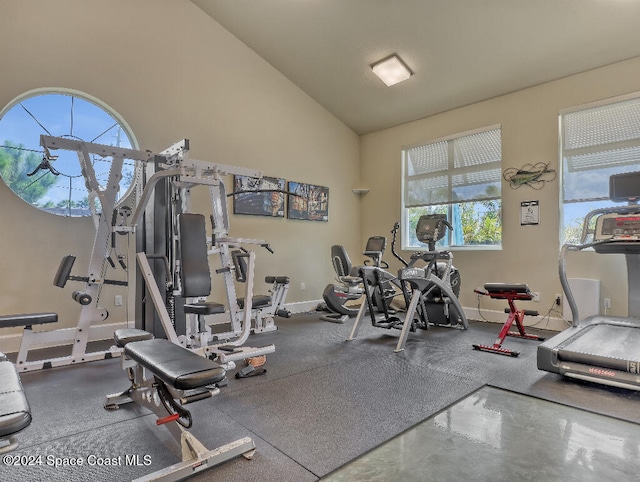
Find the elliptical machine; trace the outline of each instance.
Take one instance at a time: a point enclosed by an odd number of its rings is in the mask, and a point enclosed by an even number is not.
[[[452,317],[449,309],[453,298],[457,302],[461,287],[461,276],[458,270],[453,265],[453,254],[449,251],[440,251],[436,249],[436,243],[445,236],[446,228],[453,230],[453,226],[448,222],[445,214],[429,214],[420,217],[416,226],[416,235],[418,240],[427,245],[429,251],[419,251],[412,254],[409,262],[405,261],[395,250],[395,245],[399,223],[395,223],[392,233],[392,253],[406,268],[412,268],[420,261],[427,263],[425,270],[431,273],[449,287],[454,296],[448,295],[438,284],[433,284],[427,288],[423,294],[423,301],[419,309],[419,314],[423,323],[441,326],[460,327],[461,321],[465,330],[468,326],[463,312],[458,314],[458,318]]]
[[[362,267],[359,272],[363,280],[372,326],[389,329],[402,329],[395,352],[403,351],[409,331],[414,331],[418,328],[428,330],[430,325],[446,326],[468,330],[468,321],[457,297],[460,291],[461,279],[459,272],[452,264],[453,256],[450,251],[439,251],[434,248],[437,241],[443,238],[447,228],[452,229],[451,225],[442,214],[422,215],[417,224],[416,233],[419,240],[428,245],[428,251],[414,252],[409,263],[395,251],[395,245],[399,223],[395,224],[392,231],[392,253],[405,266],[398,271],[398,277],[393,279],[390,274],[379,268],[371,267]],[[373,301],[376,297],[386,300],[396,295],[389,292],[398,283],[401,287],[407,308],[405,319],[393,315],[383,307],[382,317],[377,317],[373,310]],[[365,309],[363,305],[358,313],[348,341],[355,339]],[[423,268],[417,267],[418,260],[428,264]]]
[[[319,316],[321,320],[337,323],[345,323],[349,318],[357,315],[360,306],[351,307],[347,303],[361,298],[364,293],[362,279],[359,274],[360,267],[353,265],[344,246],[335,244],[331,249],[331,258],[333,266],[340,284],[328,284],[323,291],[323,299],[331,313]],[[363,255],[371,259],[364,261],[364,266],[372,266],[386,268],[390,267],[382,259],[386,246],[386,238],[382,236],[373,236],[368,239]],[[376,300],[375,305],[382,310],[382,300]]]

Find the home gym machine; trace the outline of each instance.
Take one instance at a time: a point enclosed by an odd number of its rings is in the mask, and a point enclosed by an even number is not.
[[[330,284],[325,287],[323,294],[323,298],[327,307],[332,313],[320,316],[320,320],[338,323],[345,323],[349,318],[357,315],[359,307],[346,305],[350,302],[361,298],[364,294],[364,290],[359,272],[361,267],[353,265],[343,245],[333,245],[331,249],[331,259],[339,284]],[[373,236],[368,239],[363,255],[371,259],[363,261],[365,266],[372,266],[386,269],[390,266],[382,260],[386,245],[386,238],[381,236]],[[375,303],[378,307],[382,300],[377,299]]]
[[[474,290],[478,295],[488,296],[493,299],[500,299],[507,300],[509,307],[504,310],[509,315],[502,327],[497,339],[493,345],[474,344],[473,348],[477,350],[500,354],[515,357],[519,355],[518,351],[502,348],[502,344],[507,336],[540,341],[544,341],[545,338],[526,333],[524,322],[524,316],[539,316],[538,311],[532,310],[518,310],[515,305],[515,300],[529,301],[533,299],[533,294],[529,289],[528,285],[522,284],[488,283],[483,286],[486,291]],[[516,332],[510,330],[515,321],[518,331]]]
[[[244,345],[252,329],[255,252],[243,247],[250,245],[271,249],[265,240],[230,237],[225,187],[223,177],[230,174],[259,178],[263,174],[259,171],[217,163],[196,160],[189,157],[189,141],[184,139],[162,152],[146,165],[146,180],[140,201],[131,217],[130,225],[141,227],[136,230],[138,251],[136,257],[140,275],[139,292],[146,294],[138,297],[137,327],[180,344],[231,368],[234,361],[268,354],[276,351],[273,344],[255,348]],[[208,189],[212,208],[211,220],[212,232],[210,242],[207,237],[204,215],[191,212],[191,190],[199,185]],[[211,291],[211,275],[209,267],[208,255],[219,255],[220,266],[215,272],[221,275],[225,286],[226,304],[206,301]],[[232,251],[241,248],[246,251],[246,280],[242,308],[238,302],[234,278],[237,267],[233,260]],[[214,333],[211,324],[205,323],[204,316],[223,316],[221,323],[230,327],[229,331]]]
[[[350,341],[356,338],[360,323],[368,308],[373,326],[388,329],[402,329],[394,352],[403,351],[409,332],[419,328],[428,330],[430,325],[436,325],[468,329],[468,321],[457,297],[460,287],[460,274],[452,265],[453,255],[447,251],[439,251],[435,249],[436,242],[444,237],[446,227],[452,228],[446,220],[446,215],[433,214],[421,216],[416,227],[416,233],[420,241],[428,245],[429,250],[412,254],[410,263],[406,261],[396,252],[395,247],[399,223],[395,223],[392,233],[392,253],[405,265],[399,271],[396,279],[380,268],[372,267],[361,267],[360,271],[364,286],[367,303],[361,306],[348,339]],[[383,300],[397,295],[393,288],[397,283],[400,287],[407,307],[406,314],[403,319],[390,313],[383,304],[382,317],[374,312],[373,301],[377,295]],[[424,268],[415,266],[420,261],[428,263]],[[428,309],[429,305],[437,306],[440,310]]]
[[[636,204],[640,196],[640,171],[610,176],[610,199],[615,202],[628,202],[629,206],[618,206],[591,211],[585,218],[580,245],[566,244],[561,249],[559,260],[559,272],[561,284],[573,315],[572,326],[538,346],[537,365],[539,369],[563,375],[567,377],[634,390],[640,390],[640,280],[640,205]],[[628,317],[594,315],[584,320],[580,319],[577,305],[567,278],[566,261],[568,252],[584,250],[591,247],[598,254],[624,254],[627,266],[628,296]]]
[[[57,158],[50,152],[60,149],[72,151],[77,153],[89,195],[88,199],[95,228],[94,240],[86,275],[80,276],[70,274],[76,257],[71,255],[63,257],[54,280],[54,285],[63,288],[69,280],[81,283],[82,287],[72,292],[72,299],[82,306],[76,327],[39,331],[32,331],[32,325],[56,322],[58,316],[54,313],[8,316],[12,324],[1,326],[25,326],[16,362],[18,371],[29,371],[105,359],[120,355],[121,350],[117,348],[92,352],[87,351],[91,330],[98,323],[108,318],[107,310],[99,306],[101,292],[105,285],[127,286],[129,281],[108,279],[106,275],[109,269],[122,269],[121,277],[128,278],[126,266],[122,257],[117,256],[115,248],[115,233],[126,233],[129,228],[123,226],[132,209],[127,205],[116,206],[117,195],[122,174],[122,167],[125,159],[146,162],[152,155],[148,152],[84,142],[75,139],[54,137],[42,135],[39,139],[47,160],[52,162]],[[26,361],[30,350],[47,346],[66,344],[72,346],[71,355],[41,360]],[[100,185],[93,167],[93,157],[112,159],[107,185]],[[114,256],[119,263],[116,267]]]
[[[64,256],[53,283],[62,289],[68,281],[83,283],[83,287],[74,291],[71,298],[82,306],[77,327],[34,332],[31,326],[58,321],[55,313],[9,316],[0,326],[25,326],[16,364],[20,372],[67,365],[120,356],[122,349],[114,346],[107,350],[87,352],[91,329],[100,329],[109,313],[98,305],[104,285],[127,286],[128,296],[136,302],[136,324],[141,328],[218,359],[222,364],[272,352],[276,349],[271,345],[254,350],[242,346],[250,333],[252,316],[257,313],[252,305],[255,252],[247,251],[249,261],[247,269],[243,308],[239,307],[233,279],[235,269],[230,251],[248,243],[268,248],[266,241],[230,237],[223,177],[228,174],[239,174],[252,177],[261,177],[261,171],[189,159],[187,139],[158,154],[42,135],[40,141],[47,159],[55,161],[51,151],[62,149],[77,152],[89,194],[89,201],[96,230],[87,274],[83,276],[71,274],[75,256]],[[189,255],[186,250],[181,251],[181,233],[192,240],[186,242],[199,246],[195,257],[201,265],[193,272],[210,280],[208,254],[219,254],[223,266],[216,272],[223,275],[227,298],[229,331],[214,338],[200,321],[206,315],[226,312],[225,305],[203,301],[209,294],[205,281],[197,284],[195,292],[183,291],[182,276]],[[183,233],[179,232],[180,214],[190,214],[190,189],[199,185],[208,187],[213,210],[213,232],[211,244],[207,245],[203,216],[188,224]],[[138,161],[136,187],[127,201],[129,205],[115,205],[124,159]],[[127,265],[114,247],[116,234],[127,236],[135,234],[138,271]],[[72,343],[72,355],[43,360],[27,361],[28,351],[34,348]],[[111,166],[108,180],[104,188],[99,184],[92,165],[96,158],[110,158]],[[124,280],[108,279],[108,269],[122,269]],[[278,303],[282,306],[284,298],[280,295]],[[120,325],[128,326],[129,319]]]

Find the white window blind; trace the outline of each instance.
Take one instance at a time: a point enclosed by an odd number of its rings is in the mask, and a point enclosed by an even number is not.
[[[609,177],[613,174],[634,171],[640,169],[640,96],[616,102],[561,114],[563,174],[563,202],[567,203],[600,200],[609,199]]]
[[[459,135],[455,137],[439,140],[426,144],[407,148],[402,151],[405,163],[404,176],[404,208],[449,204],[468,201],[499,199],[501,183],[501,128],[494,126],[487,129]]]

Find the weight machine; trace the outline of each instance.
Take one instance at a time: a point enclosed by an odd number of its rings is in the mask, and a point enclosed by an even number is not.
[[[55,285],[63,289],[68,281],[83,283],[83,287],[74,291],[71,298],[82,306],[77,326],[73,328],[33,332],[32,325],[57,322],[55,314],[9,316],[0,326],[25,326],[16,364],[19,371],[30,371],[121,356],[122,349],[114,346],[107,350],[86,352],[92,325],[109,317],[107,310],[99,306],[101,290],[106,285],[127,286],[130,297],[135,297],[136,322],[138,327],[218,359],[222,363],[273,352],[276,348],[271,345],[253,350],[243,346],[251,330],[251,319],[257,312],[252,307],[255,253],[249,250],[243,308],[239,307],[233,277],[235,268],[230,253],[232,249],[251,243],[268,248],[267,241],[230,237],[223,177],[229,173],[261,178],[261,171],[217,163],[193,160],[188,157],[188,140],[182,141],[157,155],[147,152],[42,135],[40,142],[49,161],[57,159],[50,152],[61,149],[77,152],[89,194],[89,201],[96,232],[86,275],[71,274],[76,256],[68,255],[62,259],[54,280]],[[190,189],[198,184],[209,188],[212,207],[213,234],[209,246],[202,228],[200,238],[196,242],[205,246],[204,262],[208,270],[208,254],[219,254],[222,266],[216,272],[223,275],[229,310],[230,332],[213,337],[207,329],[200,333],[198,324],[186,319],[202,316],[202,305],[193,308],[188,305],[204,303],[203,299],[208,293],[184,299],[181,277],[184,267],[180,252],[178,225],[179,214],[191,212]],[[135,189],[129,200],[136,210],[127,205],[115,206],[125,158],[140,162],[138,180],[145,189]],[[134,277],[133,271],[115,251],[115,234],[136,236],[138,275]],[[42,360],[27,361],[28,352],[36,347],[72,344],[72,355]],[[105,187],[99,185],[92,163],[92,157],[112,158],[109,177]],[[126,280],[107,279],[108,268],[117,269],[116,262],[124,271]],[[209,311],[203,315],[226,312],[224,305],[209,302]],[[280,289],[278,303],[282,307],[287,290]]]
[[[137,231],[137,262],[141,276],[140,291],[149,295],[137,298],[137,320],[142,320],[137,327],[159,336],[165,335],[170,340],[206,356],[214,357],[222,364],[275,352],[274,344],[253,348],[244,345],[252,329],[255,252],[243,247],[249,245],[259,246],[272,251],[265,240],[230,237],[225,188],[223,177],[227,175],[239,175],[258,178],[262,175],[261,171],[189,158],[189,140],[183,140],[157,155],[146,166],[146,183],[140,201],[131,218],[131,225],[141,225],[144,229]],[[211,218],[212,232],[209,242],[206,237],[204,216],[191,213],[191,190],[197,186],[208,187],[212,210]],[[211,290],[208,255],[219,255],[220,267],[214,272],[223,276],[226,298],[225,304],[204,301]],[[238,302],[234,280],[237,267],[232,255],[232,250],[243,248],[247,255],[245,288],[242,308]],[[209,325],[203,321],[205,315],[223,315],[231,330],[223,333],[214,333]],[[186,279],[198,279],[193,290],[186,284]]]
[[[127,205],[116,209],[116,201],[124,160],[129,159],[144,162],[149,161],[150,153],[136,150],[85,142],[73,139],[41,135],[40,142],[48,162],[57,159],[50,152],[60,149],[73,151],[77,153],[89,195],[88,199],[95,228],[94,242],[91,251],[87,272],[85,276],[70,275],[76,257],[70,255],[64,257],[54,279],[54,285],[63,288],[69,280],[82,283],[84,287],[73,292],[72,299],[82,306],[78,321],[75,328],[33,332],[32,325],[52,322],[52,316],[19,315],[18,319],[26,317],[24,321],[9,326],[25,326],[16,363],[18,371],[30,371],[110,358],[120,355],[122,350],[114,347],[108,350],[87,352],[91,326],[95,323],[107,319],[109,311],[99,306],[101,291],[105,285],[127,286],[127,281],[106,279],[107,270],[116,266],[111,254],[114,249],[116,232],[128,232],[129,228],[122,226],[131,210]],[[52,344],[72,344],[71,355],[42,360],[26,361],[30,350]],[[92,156],[107,157],[111,158],[111,165],[107,182],[104,187],[100,186],[92,162]],[[118,263],[126,272],[126,266],[122,258],[117,257]]]

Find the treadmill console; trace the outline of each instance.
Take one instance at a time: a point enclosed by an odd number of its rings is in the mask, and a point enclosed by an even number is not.
[[[611,213],[599,216],[596,221],[596,227],[594,235],[594,242],[603,242],[605,243],[593,245],[594,250],[599,253],[612,253],[635,254],[640,253],[640,213],[622,214],[624,213]]]
[[[617,214],[606,214],[599,217],[596,223],[595,241],[601,241],[610,239],[631,240],[640,240],[640,214]]]

